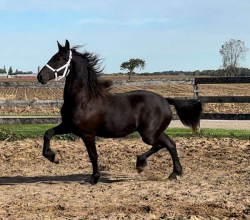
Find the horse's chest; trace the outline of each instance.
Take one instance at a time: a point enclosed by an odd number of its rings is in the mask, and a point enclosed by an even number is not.
[[[61,114],[62,118],[66,118],[65,119],[69,117],[71,114],[72,116],[72,109],[68,107],[67,108],[65,104],[64,103],[61,109]]]
[[[100,123],[101,117],[98,111],[97,111],[93,109],[88,109],[76,108],[72,107],[70,108],[66,108],[64,105],[61,110],[61,112],[62,120],[73,125],[75,127],[81,128],[81,130],[87,127],[91,129],[92,128],[96,127]]]
[[[72,122],[73,117],[74,113],[74,108],[73,110],[72,106],[68,105],[69,106],[63,105],[61,109],[61,113],[62,121],[68,123],[66,124],[71,124]]]

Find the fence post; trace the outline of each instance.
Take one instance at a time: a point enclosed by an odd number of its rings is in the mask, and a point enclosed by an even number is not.
[[[198,84],[196,84],[195,79],[194,77],[193,82],[193,86],[194,98],[197,99],[198,97]]]

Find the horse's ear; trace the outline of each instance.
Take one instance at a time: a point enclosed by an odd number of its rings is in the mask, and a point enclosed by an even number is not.
[[[57,42],[59,51],[63,48],[57,40]]]
[[[70,44],[68,40],[66,40],[65,45],[66,51],[69,51],[70,49]]]

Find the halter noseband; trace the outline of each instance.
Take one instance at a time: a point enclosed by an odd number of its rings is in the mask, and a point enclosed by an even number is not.
[[[69,74],[70,70],[68,69],[70,65],[70,63],[72,59],[72,52],[70,49],[69,59],[66,64],[61,67],[57,69],[52,68],[50,65],[46,64],[45,66],[47,67],[54,72],[55,76],[55,80],[58,81],[63,78],[67,76]],[[65,68],[63,75],[58,77],[57,74],[60,70],[64,69]]]

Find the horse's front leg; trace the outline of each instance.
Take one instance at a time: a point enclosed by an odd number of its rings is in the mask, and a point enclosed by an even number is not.
[[[100,175],[100,173],[98,163],[98,155],[96,149],[95,140],[95,136],[85,135],[81,135],[81,137],[85,144],[88,152],[89,157],[91,161],[93,170],[93,173],[90,180],[91,184],[95,184],[99,181]]]
[[[56,135],[69,133],[69,129],[62,123],[57,126],[53,128],[46,131],[44,137],[43,154],[43,156],[49,160],[50,161],[55,163],[59,163],[57,162],[59,161],[55,160],[55,153],[51,150],[50,145],[50,141],[52,137]]]

